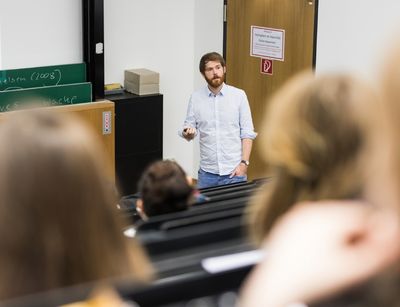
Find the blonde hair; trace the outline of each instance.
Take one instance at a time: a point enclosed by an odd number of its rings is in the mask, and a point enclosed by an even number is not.
[[[141,248],[132,240],[129,244],[121,233],[123,225],[116,211],[114,194],[109,183],[105,182],[103,150],[93,133],[80,121],[71,115],[40,111],[25,111],[8,117],[0,127],[0,299],[4,298],[111,277],[131,276],[143,280],[147,278],[151,268]]]
[[[251,233],[256,242],[260,243],[276,220],[297,202],[307,200],[330,199],[341,199],[357,197],[361,191],[361,174],[358,165],[359,154],[363,145],[364,141],[361,117],[356,116],[363,104],[367,104],[374,99],[374,95],[369,87],[362,82],[346,75],[328,75],[316,77],[310,72],[304,72],[294,77],[273,96],[260,133],[264,159],[269,168],[273,178],[272,182],[267,184],[262,192],[257,197],[250,209],[250,221]]]
[[[372,166],[370,175],[372,183],[368,188],[376,190],[378,203],[396,210],[400,211],[399,200],[400,202],[400,192],[399,188],[400,182],[400,142],[399,137],[400,123],[399,119],[400,113],[400,41],[395,40],[395,44],[390,49],[385,58],[382,74],[381,92],[382,96],[382,102],[378,107],[373,110],[374,114],[371,132],[372,138],[372,155],[375,160],[371,161]],[[387,191],[381,191],[384,187]]]

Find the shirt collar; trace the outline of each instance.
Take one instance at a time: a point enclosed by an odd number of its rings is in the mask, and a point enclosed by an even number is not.
[[[224,82],[220,91],[216,96],[218,95],[223,96],[225,96],[226,92],[226,85]],[[207,85],[206,87],[207,93],[209,97],[214,96],[214,93],[210,91],[209,87]]]

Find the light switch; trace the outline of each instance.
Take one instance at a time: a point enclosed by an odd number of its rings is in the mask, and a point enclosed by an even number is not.
[[[96,49],[95,47],[96,51],[96,54],[103,54],[103,43],[99,42],[101,43],[96,43]]]

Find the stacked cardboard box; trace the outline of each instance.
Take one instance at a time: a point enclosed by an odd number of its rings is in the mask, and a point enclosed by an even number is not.
[[[124,83],[126,91],[139,95],[143,95],[154,94],[159,93],[159,73],[147,69],[142,68],[136,69],[125,70],[125,79]]]

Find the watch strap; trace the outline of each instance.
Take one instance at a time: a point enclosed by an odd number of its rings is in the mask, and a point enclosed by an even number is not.
[[[247,166],[249,166],[250,162],[247,160],[241,160],[240,164],[241,163],[242,163],[246,165]]]

